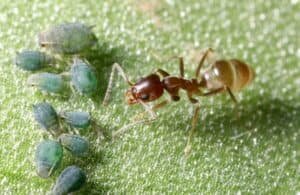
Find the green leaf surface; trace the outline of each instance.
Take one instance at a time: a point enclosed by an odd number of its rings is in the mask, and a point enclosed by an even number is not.
[[[295,194],[300,192],[300,138],[300,4],[299,0],[275,1],[256,0],[244,1],[165,0],[139,1],[130,0],[96,1],[57,1],[14,1],[2,0],[0,6],[0,144],[0,194],[44,194],[48,192],[61,171],[69,165],[76,164],[87,172],[88,180],[87,185],[77,194],[134,193],[192,193],[201,192],[207,194],[242,193]],[[148,125],[141,125],[130,129],[119,139],[112,141],[100,141],[90,132],[92,152],[88,158],[81,160],[72,158],[68,153],[64,158],[62,165],[49,180],[40,179],[35,172],[34,157],[36,145],[41,141],[43,136],[32,116],[32,105],[45,100],[50,103],[58,110],[81,110],[91,112],[95,121],[110,133],[131,122],[136,114],[143,110],[138,106],[127,106],[124,100],[124,93],[128,87],[119,77],[114,89],[111,103],[105,108],[101,104],[107,85],[112,63],[117,62],[121,64],[132,80],[136,80],[142,76],[150,73],[157,68],[161,68],[175,75],[179,75],[178,62],[172,56],[183,56],[185,60],[187,77],[192,78],[203,49],[213,47],[221,58],[236,58],[244,60],[254,68],[257,76],[251,85],[236,95],[239,101],[238,111],[241,117],[237,117],[232,101],[226,94],[200,99],[200,117],[197,124],[197,134],[193,142],[193,152],[188,160],[183,159],[183,151],[191,125],[192,107],[185,94],[181,93],[181,101],[173,103],[158,111],[159,119]],[[88,61],[97,68],[100,81],[99,95],[93,99],[75,94],[66,99],[39,93],[25,84],[30,73],[18,69],[13,63],[17,51],[25,49],[38,49],[37,34],[51,25],[78,21],[95,26],[93,30],[100,41],[96,52],[88,54]]]

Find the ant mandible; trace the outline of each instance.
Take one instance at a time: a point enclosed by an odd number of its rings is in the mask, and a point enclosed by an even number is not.
[[[123,127],[113,133],[113,138],[127,129],[138,124],[151,122],[157,118],[154,110],[162,107],[170,101],[165,100],[151,107],[149,107],[146,103],[154,101],[161,97],[165,90],[170,96],[172,101],[180,101],[179,91],[180,89],[185,90],[190,101],[194,106],[195,104],[194,113],[192,119],[192,127],[189,133],[186,146],[184,150],[186,156],[191,152],[191,142],[194,134],[200,107],[199,108],[198,102],[199,101],[192,96],[209,96],[223,92],[227,92],[236,105],[237,101],[232,91],[239,91],[242,89],[252,81],[254,77],[254,71],[249,65],[237,59],[223,60],[215,60],[204,73],[200,75],[200,71],[209,53],[214,51],[209,47],[202,57],[196,69],[194,78],[190,79],[184,79],[184,62],[182,57],[179,57],[179,66],[180,76],[172,76],[167,72],[161,69],[158,69],[153,73],[139,80],[135,83],[130,81],[120,65],[116,63],[113,64],[108,86],[103,102],[104,106],[108,104],[109,99],[112,89],[114,73],[118,71],[126,82],[130,85],[130,87],[125,94],[128,105],[137,104],[141,104],[150,115],[150,119],[139,120]]]

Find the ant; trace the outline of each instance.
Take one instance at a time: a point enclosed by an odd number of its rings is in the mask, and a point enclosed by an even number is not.
[[[172,76],[167,72],[161,69],[157,69],[154,73],[140,79],[135,83],[130,81],[120,65],[116,63],[112,65],[112,70],[107,90],[102,104],[107,106],[112,89],[113,79],[115,71],[118,71],[126,82],[128,83],[130,87],[125,94],[128,105],[137,104],[141,104],[150,115],[150,119],[139,120],[123,127],[117,131],[113,133],[113,137],[123,132],[127,129],[138,124],[151,122],[157,118],[154,110],[162,107],[170,101],[165,100],[151,107],[148,106],[147,103],[156,100],[162,96],[165,90],[170,96],[172,101],[180,101],[179,90],[181,89],[186,91],[189,100],[194,106],[195,104],[194,113],[192,119],[192,127],[189,133],[186,146],[184,150],[186,156],[191,152],[191,142],[194,134],[200,107],[199,108],[198,102],[199,101],[192,96],[209,96],[224,92],[227,92],[235,104],[237,106],[237,100],[232,91],[239,91],[253,81],[255,75],[253,69],[245,63],[237,59],[223,60],[215,60],[204,73],[200,75],[200,71],[209,53],[214,51],[209,47],[204,53],[196,69],[194,78],[190,79],[186,79],[184,76],[184,62],[182,57],[179,57],[179,66],[180,76]]]

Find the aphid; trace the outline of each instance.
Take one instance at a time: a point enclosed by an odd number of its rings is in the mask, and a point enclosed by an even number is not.
[[[17,53],[15,63],[18,67],[24,70],[30,71],[34,71],[39,70],[43,68],[52,63],[54,59],[46,54],[42,52],[38,51],[24,50],[26,51],[18,52]]]
[[[36,120],[43,129],[49,132],[53,135],[55,135],[59,134],[60,130],[59,125],[59,119],[57,114],[55,110],[49,103],[43,102],[41,103],[40,103],[33,105],[33,112],[35,120]]]
[[[95,35],[92,31],[93,26],[88,26],[84,24],[80,23],[67,23],[54,26],[49,29],[49,30],[42,32],[38,35],[38,41],[40,46],[51,50],[55,53],[64,54],[76,54],[81,53],[87,50],[97,43],[97,39]]]
[[[63,150],[62,146],[58,142],[50,140],[45,140],[38,144],[36,151],[35,158],[37,169],[37,173],[40,177],[45,178],[49,177],[59,166],[61,162],[63,155]]]
[[[98,82],[97,78],[96,73],[93,67],[91,66],[86,62],[79,59],[74,59],[74,63],[72,64],[71,71],[71,82],[73,86],[74,86],[76,90],[85,95],[91,96],[92,95],[96,92],[98,86]]]
[[[66,123],[68,123],[71,127],[79,129],[84,129],[88,128],[91,124],[91,117],[89,113],[87,112],[75,111],[77,112],[64,112],[60,113],[60,117],[64,119]]]
[[[242,89],[252,81],[254,77],[254,73],[251,67],[245,63],[237,59],[223,60],[218,60],[212,63],[206,71],[200,75],[200,71],[208,54],[213,51],[209,48],[204,54],[197,67],[195,75],[192,79],[184,79],[184,65],[183,58],[179,58],[179,64],[180,76],[172,76],[164,70],[159,69],[154,73],[142,78],[136,83],[130,82],[120,65],[115,63],[111,74],[108,88],[103,103],[105,105],[107,104],[111,93],[112,86],[112,82],[115,70],[119,72],[125,81],[130,85],[130,89],[125,93],[127,103],[131,105],[137,103],[141,104],[150,115],[151,119],[145,120],[137,121],[122,128],[112,134],[115,136],[132,126],[138,124],[153,121],[156,117],[155,110],[167,104],[169,101],[164,101],[150,108],[146,103],[156,100],[162,96],[165,90],[170,96],[172,101],[180,101],[179,90],[183,90],[187,92],[187,95],[191,103],[195,105],[194,114],[192,120],[192,128],[190,131],[185,151],[186,156],[191,151],[191,140],[195,131],[196,124],[199,112],[198,100],[193,97],[196,96],[208,96],[223,92],[227,92],[235,103],[238,103],[232,91],[239,91]]]
[[[75,156],[80,157],[82,157],[87,156],[89,148],[89,144],[87,140],[82,137],[78,135],[66,134],[61,134],[58,139],[61,144]]]
[[[33,74],[28,78],[27,83],[32,86],[34,86],[38,88],[43,92],[55,94],[63,95],[63,96],[67,94],[68,90],[68,85],[61,75],[50,73],[35,73],[37,74]]]
[[[58,178],[52,190],[52,193],[56,195],[63,195],[68,194],[72,192],[78,191],[86,182],[86,175],[84,171],[82,171],[79,167],[72,165],[74,166],[70,166],[63,170],[63,171]]]

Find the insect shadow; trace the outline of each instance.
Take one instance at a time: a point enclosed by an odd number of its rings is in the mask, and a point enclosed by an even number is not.
[[[198,119],[198,134],[196,138],[200,136],[203,137],[213,134],[218,139],[233,139],[253,134],[257,134],[270,139],[273,134],[281,135],[284,131],[284,136],[293,136],[293,131],[291,127],[298,127],[300,124],[298,117],[300,114],[300,106],[294,104],[296,102],[269,97],[264,97],[252,96],[254,97],[247,101],[241,101],[238,109],[236,110],[230,106],[214,107],[214,114],[208,115],[203,119]],[[254,104],[253,102],[258,102]]]

